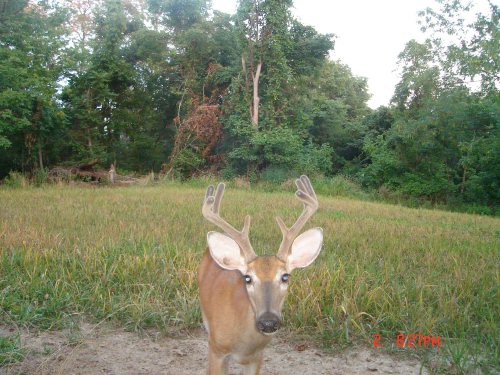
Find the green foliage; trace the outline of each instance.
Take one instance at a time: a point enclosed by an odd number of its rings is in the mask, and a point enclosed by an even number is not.
[[[250,142],[259,153],[261,155],[261,162],[265,164],[283,165],[284,166],[292,167],[298,164],[301,154],[301,138],[289,128],[276,127],[269,130],[263,130],[254,134],[250,140]]]
[[[149,9],[156,17],[155,22],[161,22],[169,27],[176,33],[180,33],[189,29],[198,22],[204,19],[207,15],[209,7],[207,0],[147,0],[147,2]]]
[[[48,182],[49,173],[48,169],[44,168],[40,169],[37,169],[33,174],[33,182],[35,185],[36,186],[40,186]]]
[[[358,184],[347,176],[337,175],[333,177],[324,177],[320,176],[313,179],[313,183],[314,187],[316,193],[327,196],[338,196],[362,199],[366,199],[367,195]]]
[[[498,55],[490,56],[499,46],[498,19],[498,7],[490,4],[490,15],[477,14],[474,23],[464,24],[463,13],[471,10],[472,4],[465,5],[458,1],[442,1],[439,10],[428,9],[424,12],[423,29],[432,34],[423,44],[413,40],[408,43],[399,57],[401,80],[397,86],[392,100],[395,107],[379,109],[363,120],[362,134],[364,130],[362,169],[356,172],[357,177],[365,186],[388,189],[412,197],[428,199],[434,202],[448,202],[452,205],[475,204],[483,212],[495,212],[500,205],[499,187],[500,175],[497,152],[500,136],[499,92],[493,81],[498,82]],[[476,79],[482,83],[480,87],[469,84]]]
[[[333,152],[333,159],[332,169],[322,172],[328,174],[336,173],[349,166],[349,163],[356,163],[361,153],[361,141],[363,133],[360,127],[361,121],[369,112],[366,102],[369,98],[366,79],[354,76],[349,67],[339,62],[328,61],[323,63],[315,74],[311,76],[304,76],[298,81],[297,88],[300,95],[292,97],[293,105],[291,116],[294,120],[293,128],[306,132],[316,145],[328,144]]]
[[[71,9],[60,6],[51,24],[35,11],[21,12],[9,29],[15,32],[34,19],[43,21],[38,29],[30,32],[37,39],[50,32],[52,43],[44,53],[64,57],[50,75],[52,88],[62,74],[66,77],[59,102],[53,89],[46,98],[33,98],[34,92],[20,90],[26,84],[19,78],[33,79],[26,68],[24,49],[1,49],[6,64],[2,65],[6,84],[17,83],[19,90],[2,90],[5,105],[0,117],[10,125],[0,127],[0,147],[9,147],[9,153],[0,156],[0,173],[6,174],[10,168],[40,170],[60,160],[72,163],[98,159],[104,167],[115,161],[119,167],[137,171],[159,170],[173,148],[174,120],[184,121],[194,106],[211,96],[226,107],[223,120],[226,137],[222,150],[227,149],[226,170],[256,175],[269,166],[293,168],[309,173],[331,174],[333,145],[330,140],[321,141],[320,136],[310,137],[308,114],[309,109],[296,106],[305,87],[290,95],[296,76],[306,83],[321,68],[333,44],[332,35],[323,35],[293,19],[290,12],[291,2],[261,2],[256,9],[251,2],[242,2],[235,18],[218,12],[208,17],[209,4],[204,1],[148,1],[149,15],[133,4],[117,0],[93,4],[88,10],[76,1]],[[259,93],[261,100],[261,131],[255,133],[249,128],[248,91],[243,87],[241,61],[242,54],[248,61],[261,59],[263,64]],[[183,177],[201,168],[201,154],[192,150],[172,160]],[[262,31],[258,40],[253,40],[253,52],[245,51],[248,43],[244,40],[245,21],[253,17],[257,11]],[[337,116],[339,124],[344,120],[334,112],[336,107],[351,113],[358,109],[341,92],[336,104],[323,116]],[[71,46],[66,45],[65,30],[55,21],[62,22],[68,14],[76,33],[70,36]],[[33,104],[44,120],[36,134],[30,130],[33,124]],[[5,29],[6,40],[22,42]],[[365,95],[358,100],[366,107]],[[349,82],[350,76],[342,80]]]
[[[427,44],[431,47],[434,60],[438,62],[441,73],[442,84],[448,88],[473,82],[480,82],[480,90],[484,93],[492,92],[497,90],[500,77],[500,33],[499,29],[500,7],[492,2],[488,2],[489,11],[485,13],[479,13],[476,7],[477,2],[465,2],[457,0],[442,0],[436,8],[428,8],[424,11],[420,12],[422,29],[428,34]],[[472,23],[466,20],[473,19]]]
[[[170,82],[177,77],[166,61],[170,56],[170,50],[166,47],[170,36],[165,32],[148,29],[138,9],[126,6],[119,0],[103,2],[102,7],[95,9],[95,25],[96,38],[86,42],[92,49],[92,54],[79,54],[73,50],[76,70],[68,72],[69,83],[63,91],[63,99],[70,124],[71,154],[75,160],[98,159],[106,166],[115,161],[123,168],[140,171],[159,170],[171,149],[171,139],[174,133],[172,121],[178,96]]]
[[[301,174],[313,175],[327,175],[331,173],[332,167],[332,158],[333,152],[332,148],[329,144],[325,143],[318,146],[312,142],[308,142],[304,147],[300,159],[300,168]]]
[[[327,174],[331,170],[332,162],[332,149],[328,144],[316,145],[310,141],[306,142],[291,129],[283,127],[279,127],[269,130],[261,130],[255,133],[249,130],[248,138],[248,142],[232,149],[228,154],[228,162],[237,170],[243,166],[256,165],[259,170],[263,169],[264,177],[269,173],[265,171],[271,168],[270,171],[281,170],[288,170],[290,173],[282,175],[283,180],[290,177],[295,172],[301,174],[306,174],[313,175],[322,173]],[[247,130],[250,126],[251,125],[247,125]]]
[[[296,176],[297,174],[296,172],[287,168],[279,166],[271,165],[263,170],[261,174],[261,178],[263,181],[275,183],[281,183]]]
[[[53,139],[60,135],[60,128],[64,123],[64,116],[56,100],[58,81],[62,73],[64,60],[63,39],[67,33],[64,25],[67,13],[61,5],[41,1],[37,6],[28,6],[28,2],[10,1],[4,3],[2,18],[0,22],[0,59],[2,63],[0,67],[0,149],[3,149],[0,158],[0,176],[4,175],[11,169],[26,169],[31,170],[37,167],[44,168],[44,162],[51,158],[58,159],[57,152],[50,152],[54,144]]]
[[[418,111],[425,104],[424,101],[429,101],[435,99],[438,94],[440,69],[433,64],[434,55],[430,41],[422,44],[412,40],[406,44],[405,48],[399,55],[399,63],[402,71],[401,76],[401,80],[396,86],[394,95],[392,101],[400,111],[407,109],[410,114],[414,111]]]
[[[12,171],[2,180],[2,185],[11,188],[24,188],[28,186],[29,182],[27,178],[22,174],[18,172]]]
[[[500,202],[498,149],[499,143],[499,54],[498,6],[489,3],[489,12],[474,15],[474,4],[455,0],[445,0],[421,13],[421,26],[427,37],[423,42],[409,41],[399,56],[400,81],[396,86],[391,106],[371,111],[366,104],[369,98],[367,79],[355,76],[347,64],[327,59],[334,46],[334,35],[323,35],[292,17],[293,1],[240,0],[235,16],[213,11],[208,0],[148,0],[143,3],[120,0],[59,2],[8,0],[0,10],[0,178],[19,170],[37,186],[46,178],[46,170],[58,164],[73,165],[96,159],[103,168],[114,162],[119,169],[144,173],[170,165],[181,178],[207,173],[258,180],[283,181],[295,173],[347,177],[374,191],[380,190],[409,201],[476,207],[481,211],[495,213]],[[254,87],[258,64],[263,68],[258,78],[259,120],[253,124]],[[199,108],[211,108],[212,122],[193,118]],[[213,123],[220,127],[212,137]],[[7,183],[17,185],[11,175]]]
[[[286,51],[286,57],[292,70],[294,75],[300,76],[304,75],[311,76],[315,74],[316,70],[323,65],[328,56],[328,52],[334,49],[334,34],[319,34],[313,27],[304,25],[297,20],[293,19],[290,26],[291,41],[290,46]]]
[[[180,175],[181,179],[185,179],[191,176],[197,172],[203,165],[205,161],[195,152],[190,148],[185,148],[171,158],[170,164],[173,169]]]
[[[472,203],[473,202],[486,204],[492,206],[498,205],[500,201],[500,157],[498,152],[500,145],[500,125],[497,119],[497,122],[490,134],[486,134],[471,143],[468,154],[463,158],[463,162],[469,167],[468,171],[470,176],[466,180],[463,187],[464,201]],[[463,173],[468,173],[465,169]]]
[[[388,121],[383,120],[383,130],[370,130],[365,137],[364,152],[369,161],[357,175],[364,184],[373,187],[386,186],[393,190],[417,197],[423,197],[436,201],[459,200],[469,203],[474,202],[498,207],[497,189],[499,177],[496,154],[493,150],[499,139],[498,132],[500,118],[497,106],[493,103],[498,99],[498,94],[483,97],[471,94],[462,87],[452,90],[443,92],[435,99],[423,102],[419,109],[397,112],[385,117]]]

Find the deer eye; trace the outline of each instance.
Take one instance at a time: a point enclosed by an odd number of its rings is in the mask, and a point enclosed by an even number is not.
[[[246,284],[251,284],[252,282],[252,278],[248,275],[244,275],[244,277]]]
[[[289,274],[286,273],[282,275],[281,279],[283,283],[287,283],[289,278]]]

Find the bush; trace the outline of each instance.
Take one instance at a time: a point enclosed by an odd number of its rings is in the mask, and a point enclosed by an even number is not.
[[[3,185],[12,188],[24,188],[29,186],[29,180],[22,174],[18,172],[12,171],[11,171],[7,177],[3,180]]]
[[[222,179],[225,180],[230,180],[237,177],[238,175],[238,171],[236,170],[232,164],[228,164],[221,170],[220,174]]]
[[[323,195],[330,196],[340,196],[365,199],[367,195],[361,188],[358,184],[347,177],[342,175],[338,175],[330,178],[328,177],[318,177],[313,179],[313,185],[316,193]]]
[[[275,166],[271,165],[263,170],[261,174],[261,178],[263,181],[275,183],[281,183],[293,177],[297,176],[297,172],[290,170],[291,169],[279,166]]]
[[[33,173],[33,177],[32,179],[35,185],[36,186],[40,186],[48,182],[49,178],[49,173],[48,169],[44,168],[42,169],[38,169]]]
[[[198,171],[200,167],[205,163],[202,157],[192,150],[188,148],[185,148],[174,156],[172,157],[171,162],[171,166],[181,179],[186,179],[191,176]]]
[[[310,176],[319,175],[326,175],[331,174],[332,168],[332,157],[334,153],[330,145],[326,144],[322,144],[320,147],[310,142],[304,146],[301,157],[299,158],[299,162],[300,170],[301,174],[306,174]]]

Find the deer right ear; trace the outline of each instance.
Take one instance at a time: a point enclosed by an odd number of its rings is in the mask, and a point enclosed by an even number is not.
[[[321,250],[323,239],[323,232],[321,228],[314,228],[306,231],[296,238],[293,243],[290,254],[287,259],[287,272],[291,272],[294,268],[304,268],[311,264],[318,256]]]
[[[245,260],[242,256],[238,244],[233,239],[222,233],[212,231],[207,233],[207,239],[210,253],[215,262],[221,267],[228,270],[238,270],[244,275],[247,271],[247,265]]]

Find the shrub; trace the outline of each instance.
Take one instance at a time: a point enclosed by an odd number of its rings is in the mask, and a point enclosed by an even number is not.
[[[290,170],[290,168],[279,166],[271,165],[263,170],[261,174],[261,179],[267,182],[277,183],[281,183],[288,179],[290,179],[298,174],[294,171]]]
[[[195,173],[204,163],[204,161],[202,157],[192,150],[188,148],[185,148],[172,157],[171,161],[171,165],[176,173],[179,174],[180,179],[186,179]]]
[[[29,182],[27,178],[22,174],[18,172],[12,171],[11,171],[7,177],[3,180],[3,185],[12,188],[24,188],[29,186]]]
[[[313,185],[316,193],[329,196],[341,196],[357,198],[366,198],[367,193],[364,193],[360,186],[356,183],[347,177],[342,175],[338,175],[333,177],[317,177],[313,179]]]
[[[33,173],[33,177],[32,179],[35,185],[36,186],[40,186],[48,182],[49,178],[49,173],[48,169],[44,168],[40,169],[38,169]]]

